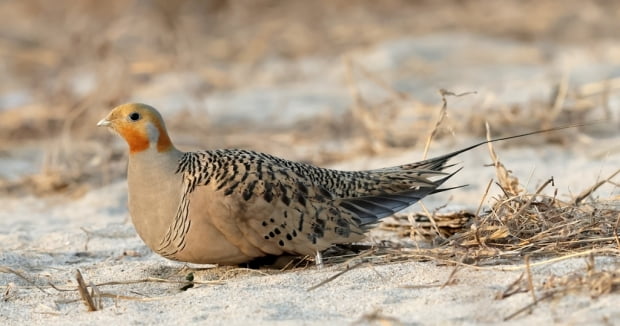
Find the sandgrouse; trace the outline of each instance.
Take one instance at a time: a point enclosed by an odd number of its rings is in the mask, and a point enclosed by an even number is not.
[[[482,143],[451,153],[415,163],[367,171],[338,171],[286,160],[263,153],[238,149],[224,149],[194,152],[182,152],[174,147],[167,133],[163,119],[157,110],[145,104],[130,103],[115,107],[97,126],[107,126],[124,138],[129,147],[128,180],[129,211],[137,233],[152,250],[169,259],[185,262],[219,264],[238,264],[268,255],[314,255],[335,244],[350,243],[362,240],[365,232],[380,220],[415,203],[425,196],[444,190],[438,188],[456,172],[444,173],[449,158],[482,144]]]

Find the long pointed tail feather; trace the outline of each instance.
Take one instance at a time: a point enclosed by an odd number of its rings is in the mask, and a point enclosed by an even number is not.
[[[538,134],[585,126],[598,123],[601,121],[595,121],[590,123],[576,124],[539,130],[516,135],[497,138],[483,141],[452,152],[428,159],[410,164],[399,166],[399,168],[424,169],[437,171],[438,170],[440,171],[450,166],[445,165],[449,159],[463,153],[483,145],[495,142],[513,139]]]

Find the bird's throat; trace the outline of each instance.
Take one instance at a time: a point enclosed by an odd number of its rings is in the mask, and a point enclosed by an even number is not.
[[[159,125],[155,125],[156,131],[157,129],[156,135],[150,135],[149,132],[142,129],[132,128],[128,128],[123,130],[119,130],[129,147],[130,153],[134,154],[142,152],[150,148],[152,143],[156,143],[157,152],[167,152],[174,148],[170,139],[165,129]]]
[[[135,129],[128,129],[126,130],[122,130],[121,133],[123,137],[126,141],[129,147],[130,153],[134,154],[142,152],[146,150],[150,147],[150,142],[147,135],[145,133]]]

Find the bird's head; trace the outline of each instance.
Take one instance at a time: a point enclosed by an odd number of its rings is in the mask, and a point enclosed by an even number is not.
[[[129,103],[115,107],[105,118],[98,122],[97,126],[106,126],[123,137],[129,146],[130,153],[137,153],[149,149],[154,149],[160,152],[165,152],[173,148],[171,141],[167,133],[163,119],[159,112],[152,107],[144,104],[136,103]]]

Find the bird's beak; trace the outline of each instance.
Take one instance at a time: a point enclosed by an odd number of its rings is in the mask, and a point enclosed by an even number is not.
[[[104,126],[108,126],[112,123],[106,118],[105,118],[101,120],[97,123],[98,128],[99,127]]]

